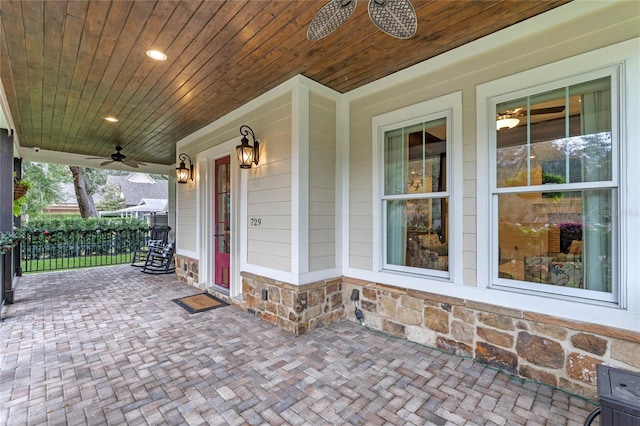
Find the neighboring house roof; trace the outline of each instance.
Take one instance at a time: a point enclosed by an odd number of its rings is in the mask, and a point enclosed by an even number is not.
[[[168,199],[145,199],[141,200],[140,205],[125,208],[118,211],[125,212],[129,211],[152,212],[156,212],[167,211],[168,205]]]
[[[160,199],[166,201],[168,198],[168,180],[154,180],[149,174],[136,172],[126,176],[107,176],[107,184],[111,183],[119,186],[125,198],[124,202],[127,207],[134,206],[139,206],[140,204],[153,205],[155,209],[150,211],[165,211],[167,208],[155,208],[159,206],[153,203]],[[73,183],[61,183],[59,187],[61,197],[60,202],[48,207],[73,206],[77,207],[77,199]],[[92,195],[94,203],[98,204],[103,197],[102,193],[100,192]],[[144,203],[143,204],[143,200],[148,200]]]
[[[69,205],[73,206],[77,206],[77,198],[75,192],[74,183],[59,183],[60,197],[60,202],[53,205],[57,206],[65,206]],[[101,200],[102,196],[101,194],[93,194],[92,196],[94,203],[98,203]]]
[[[139,205],[129,207],[118,210],[112,211],[106,211],[100,212],[101,216],[110,216],[117,215],[122,213],[141,212],[151,213],[154,212],[164,212],[168,210],[168,199],[146,199],[142,199]]]
[[[168,199],[168,180],[155,180],[149,175],[145,173],[133,173],[127,176],[107,176],[107,184],[115,184],[119,186],[125,198],[124,201],[126,206],[136,206],[140,204],[143,198],[150,199]]]

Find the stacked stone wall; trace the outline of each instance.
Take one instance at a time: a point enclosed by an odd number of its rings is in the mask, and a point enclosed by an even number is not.
[[[175,273],[179,280],[190,285],[197,286],[200,281],[199,278],[199,260],[188,257],[179,255],[175,255],[176,268]]]
[[[343,279],[343,303],[347,303],[353,289],[360,290],[360,303],[366,325],[389,334],[455,354],[471,357],[485,364],[525,378],[548,384],[595,400],[597,395],[596,382],[596,366],[601,363],[631,371],[640,372],[640,334],[628,331],[481,303],[348,278]],[[354,314],[349,309],[344,314],[349,320],[356,321]]]
[[[244,309],[259,316],[266,321],[279,326],[297,335],[304,334],[318,327],[327,325],[344,318],[344,308],[342,298],[342,278],[324,280],[309,284],[298,286],[247,273],[242,273],[242,301],[240,306]],[[262,299],[263,290],[266,290],[267,300]]]

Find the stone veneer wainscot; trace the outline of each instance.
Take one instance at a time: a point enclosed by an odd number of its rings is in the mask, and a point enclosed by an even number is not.
[[[247,273],[242,273],[242,307],[248,311],[258,315],[267,322],[277,325],[297,335],[305,334],[317,327],[326,325],[344,318],[344,312],[342,290],[342,278],[331,279],[298,286]],[[265,288],[267,293],[267,300],[262,300],[262,292]]]
[[[513,374],[561,388],[594,400],[597,396],[596,379],[596,365],[604,363],[613,367],[640,372],[640,333],[565,319],[392,286],[358,280],[344,277],[343,282],[343,295],[345,302],[354,288],[360,291],[360,305],[364,313],[366,325],[389,334],[458,355],[471,357],[483,363]],[[356,321],[353,313],[346,309],[345,315],[349,320]]]
[[[192,285],[197,286],[199,282],[199,261],[195,259],[188,257],[179,255],[175,255],[176,269],[176,275],[178,279],[185,283]]]

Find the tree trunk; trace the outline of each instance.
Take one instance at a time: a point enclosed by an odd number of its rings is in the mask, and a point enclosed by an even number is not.
[[[98,217],[97,211],[90,193],[88,192],[84,172],[84,168],[76,166],[68,166],[73,176],[74,187],[80,212],[82,218],[94,217]]]

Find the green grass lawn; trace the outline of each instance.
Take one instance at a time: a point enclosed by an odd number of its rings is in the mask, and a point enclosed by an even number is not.
[[[130,263],[131,259],[131,253],[123,253],[125,254],[102,255],[71,257],[48,259],[37,259],[26,261],[22,260],[21,265],[23,273],[32,273],[46,271],[51,271],[91,267],[124,264]]]

